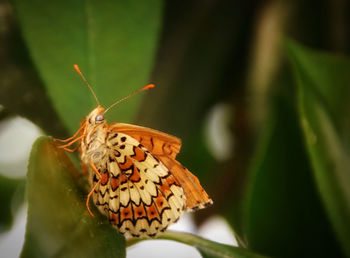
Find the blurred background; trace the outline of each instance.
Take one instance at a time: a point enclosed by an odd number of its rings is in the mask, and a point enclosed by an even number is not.
[[[197,1],[168,1],[154,0],[142,2],[114,1],[51,1],[44,4],[40,1],[0,0],[0,201],[0,250],[4,257],[17,257],[21,252],[25,231],[26,202],[24,197],[28,159],[32,144],[39,135],[50,135],[56,138],[67,138],[77,130],[80,120],[97,105],[71,65],[77,63],[94,89],[103,106],[107,107],[116,100],[149,83],[155,83],[157,87],[144,94],[140,94],[114,108],[107,116],[108,122],[127,122],[156,129],[182,138],[183,144],[178,160],[193,172],[214,201],[211,207],[186,216],[173,228],[197,234],[214,241],[247,248],[261,254],[276,257],[350,257],[350,169],[349,154],[350,140],[349,100],[350,62],[348,58],[350,47],[350,4],[347,0],[245,1],[213,0]],[[154,243],[147,241],[128,249],[127,257],[164,257],[163,251],[151,252],[158,247],[176,257],[201,257],[195,249],[177,243],[158,240]]]

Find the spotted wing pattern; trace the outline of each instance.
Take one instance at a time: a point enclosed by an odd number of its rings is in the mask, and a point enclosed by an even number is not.
[[[106,163],[98,168],[102,178],[93,195],[94,202],[101,212],[106,214],[112,224],[117,227],[119,231],[127,236],[137,237],[154,236],[158,233],[163,231],[171,224],[177,221],[186,207],[186,196],[182,187],[178,180],[163,163],[137,140],[127,134],[120,132],[109,131],[106,137],[107,150],[105,160]],[[99,180],[95,173],[90,173],[90,183],[93,185]]]
[[[183,166],[177,161],[167,156],[158,156],[158,159],[168,168],[179,183],[183,189],[186,197],[186,211],[193,211],[205,208],[211,205],[213,202],[206,192],[201,186],[199,181],[197,177],[192,174],[188,169]]]
[[[122,132],[132,137],[138,141],[158,159],[165,165],[183,189],[186,197],[186,210],[190,211],[205,208],[213,203],[211,199],[202,187],[197,177],[193,175],[190,171],[180,164],[175,158],[181,147],[181,140],[178,138],[152,129],[123,123],[113,123],[109,126],[111,131],[115,131]]]
[[[109,127],[110,131],[120,132],[124,133],[132,137],[138,141],[154,155],[164,155],[168,156],[173,159],[175,159],[180,150],[181,146],[181,140],[178,138],[164,133],[159,131],[139,126],[122,123],[112,123]]]

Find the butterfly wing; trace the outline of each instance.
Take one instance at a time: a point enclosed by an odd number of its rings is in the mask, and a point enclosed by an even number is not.
[[[169,225],[178,220],[186,206],[186,198],[182,187],[166,166],[153,155],[138,141],[134,138],[123,132],[109,130],[107,136],[106,143],[107,151],[106,164],[99,168],[102,178],[93,196],[94,201],[98,208],[108,216],[111,223],[117,227],[120,232],[129,236],[137,237],[142,236],[154,236],[158,233],[164,231]],[[98,178],[94,175],[91,181],[97,182]]]
[[[112,123],[109,127],[109,131],[124,133],[134,138],[135,139],[154,155],[164,155],[169,156],[174,159],[179,152],[181,147],[181,141],[179,138],[163,133],[159,131],[139,126],[132,125],[123,123]]]
[[[181,140],[178,138],[155,130],[143,127],[121,123],[114,123],[110,125],[110,131],[122,132],[136,139],[146,148],[159,160],[165,165],[183,189],[186,197],[186,210],[195,210],[207,207],[213,203],[211,199],[202,187],[197,177],[193,175],[190,171],[181,165],[175,158],[181,147]]]
[[[190,211],[192,210],[196,210],[204,208],[210,206],[213,202],[201,185],[197,177],[192,174],[188,169],[183,166],[176,160],[172,159],[168,156],[157,156],[160,161],[168,168],[177,180],[184,190],[186,198],[186,209]]]

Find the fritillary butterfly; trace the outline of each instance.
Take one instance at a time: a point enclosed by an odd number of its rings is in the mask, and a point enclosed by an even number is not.
[[[175,159],[181,147],[181,140],[176,137],[148,128],[122,123],[115,123],[107,124],[104,115],[112,106],[141,91],[153,88],[151,84],[118,101],[107,109],[100,106],[98,99],[77,65],[73,65],[86,84],[95,98],[98,105],[90,114],[86,116],[77,132],[71,137],[65,140],[56,140],[65,144],[58,147],[70,152],[75,152],[79,147],[83,171],[85,171],[92,189],[87,197],[86,204],[89,214],[93,216],[89,206],[89,200],[91,196],[99,211],[107,216],[109,220],[120,232],[128,237],[152,237],[165,230],[171,224],[178,221],[183,211],[191,211],[207,207],[213,202],[199,183],[198,179]],[[77,145],[74,149],[67,148],[78,141]]]

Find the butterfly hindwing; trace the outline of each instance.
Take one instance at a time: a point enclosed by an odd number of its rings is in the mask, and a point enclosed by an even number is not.
[[[186,210],[195,210],[207,207],[212,203],[212,201],[201,185],[197,177],[192,174],[189,170],[182,166],[179,162],[175,160],[176,155],[179,151],[181,146],[181,140],[178,138],[155,130],[143,127],[120,123],[114,123],[110,125],[111,130],[116,131],[120,131],[131,136],[135,139],[139,139],[143,140],[145,144],[144,146],[159,160],[164,164],[173,175],[182,187],[186,196]]]
[[[116,226],[121,233],[134,237],[143,236],[154,236],[160,232],[164,231],[169,225],[177,221],[185,208],[186,198],[182,187],[165,165],[161,162],[136,139],[126,134],[112,131],[107,137],[108,161],[106,164],[106,169],[108,176],[102,173],[101,183],[97,186],[94,196],[94,202],[109,218],[112,224]],[[95,175],[93,182],[98,180]],[[104,168],[99,168],[100,173]]]

